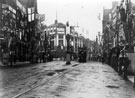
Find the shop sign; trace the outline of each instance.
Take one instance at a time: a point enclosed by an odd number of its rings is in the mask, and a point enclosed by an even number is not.
[[[56,32],[59,34],[64,34],[64,32]]]
[[[64,32],[64,28],[57,28],[57,31],[60,32]]]

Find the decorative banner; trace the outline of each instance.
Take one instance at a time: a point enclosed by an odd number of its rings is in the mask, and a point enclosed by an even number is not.
[[[43,22],[45,19],[45,14],[40,14],[40,22]]]
[[[45,19],[45,14],[36,14],[35,17],[37,19],[41,21],[39,22],[43,22]]]
[[[24,7],[23,6],[22,10],[26,15],[27,13],[26,12],[26,8]]]
[[[34,13],[35,11],[35,7],[32,7],[31,9],[31,13]]]
[[[18,0],[16,0],[16,4],[21,10],[23,6],[22,5]]]
[[[135,14],[135,5],[133,5],[131,12],[134,16]]]
[[[39,14],[35,14],[35,18],[39,20],[40,18],[39,19]]]

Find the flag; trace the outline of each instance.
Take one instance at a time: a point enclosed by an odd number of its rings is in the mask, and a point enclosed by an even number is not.
[[[31,9],[31,13],[34,13],[35,11],[35,7],[32,7]]]
[[[98,19],[99,20],[100,20],[100,16],[101,17],[99,12]]]
[[[40,20],[42,23],[45,19],[45,14],[40,14]]]
[[[37,14],[35,16],[36,19],[40,20],[40,16],[41,15]]]

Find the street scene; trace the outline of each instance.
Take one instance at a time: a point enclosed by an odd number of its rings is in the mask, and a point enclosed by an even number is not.
[[[88,0],[0,0],[0,98],[134,98],[135,96],[135,0],[96,0],[92,1]]]

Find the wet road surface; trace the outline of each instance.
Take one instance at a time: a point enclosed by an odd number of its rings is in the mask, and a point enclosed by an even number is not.
[[[58,71],[62,72],[62,70],[67,69],[68,69],[69,66],[62,66],[66,63],[62,61],[52,61],[54,62],[43,63],[32,65],[27,64],[23,66],[22,64],[19,68],[19,66],[16,66],[12,68],[6,67],[8,68],[1,68],[0,71],[0,98],[15,98],[13,97],[21,93],[26,92],[26,91],[31,89],[32,88],[36,87],[41,84],[54,77],[58,75],[59,72],[56,71]],[[74,62],[72,62],[72,64],[77,64]]]
[[[25,93],[26,94],[17,98],[134,98],[135,96],[135,90],[133,89],[133,85],[130,81],[126,81],[115,72],[112,68],[107,65],[104,65],[100,63],[90,62],[88,63],[80,64],[72,69],[70,72],[64,74],[57,78],[50,81],[45,85],[43,85],[34,89],[29,92]]]
[[[38,66],[32,66],[28,68],[29,67],[22,69],[24,68],[20,68],[20,70],[15,70],[18,71],[14,73],[16,73],[22,71],[23,74],[24,69],[25,69],[25,70],[27,74],[27,71],[31,73],[31,74],[30,78],[27,78],[29,74],[25,75],[25,79],[24,79],[19,82],[18,81],[6,88],[0,89],[1,98],[134,98],[135,96],[135,90],[133,89],[133,85],[130,81],[126,81],[115,72],[110,66],[100,63],[95,62],[81,63],[77,66],[67,68],[60,66],[57,65],[61,65],[65,63],[61,61],[61,64],[57,62],[53,62],[51,63],[43,64],[37,67]],[[19,78],[20,80],[23,76],[24,75],[21,76],[20,74]],[[45,75],[39,75],[39,73],[43,74]],[[11,73],[9,70],[8,75]],[[31,69],[35,70],[37,71],[31,71],[33,70]],[[66,70],[69,69],[68,71]]]

